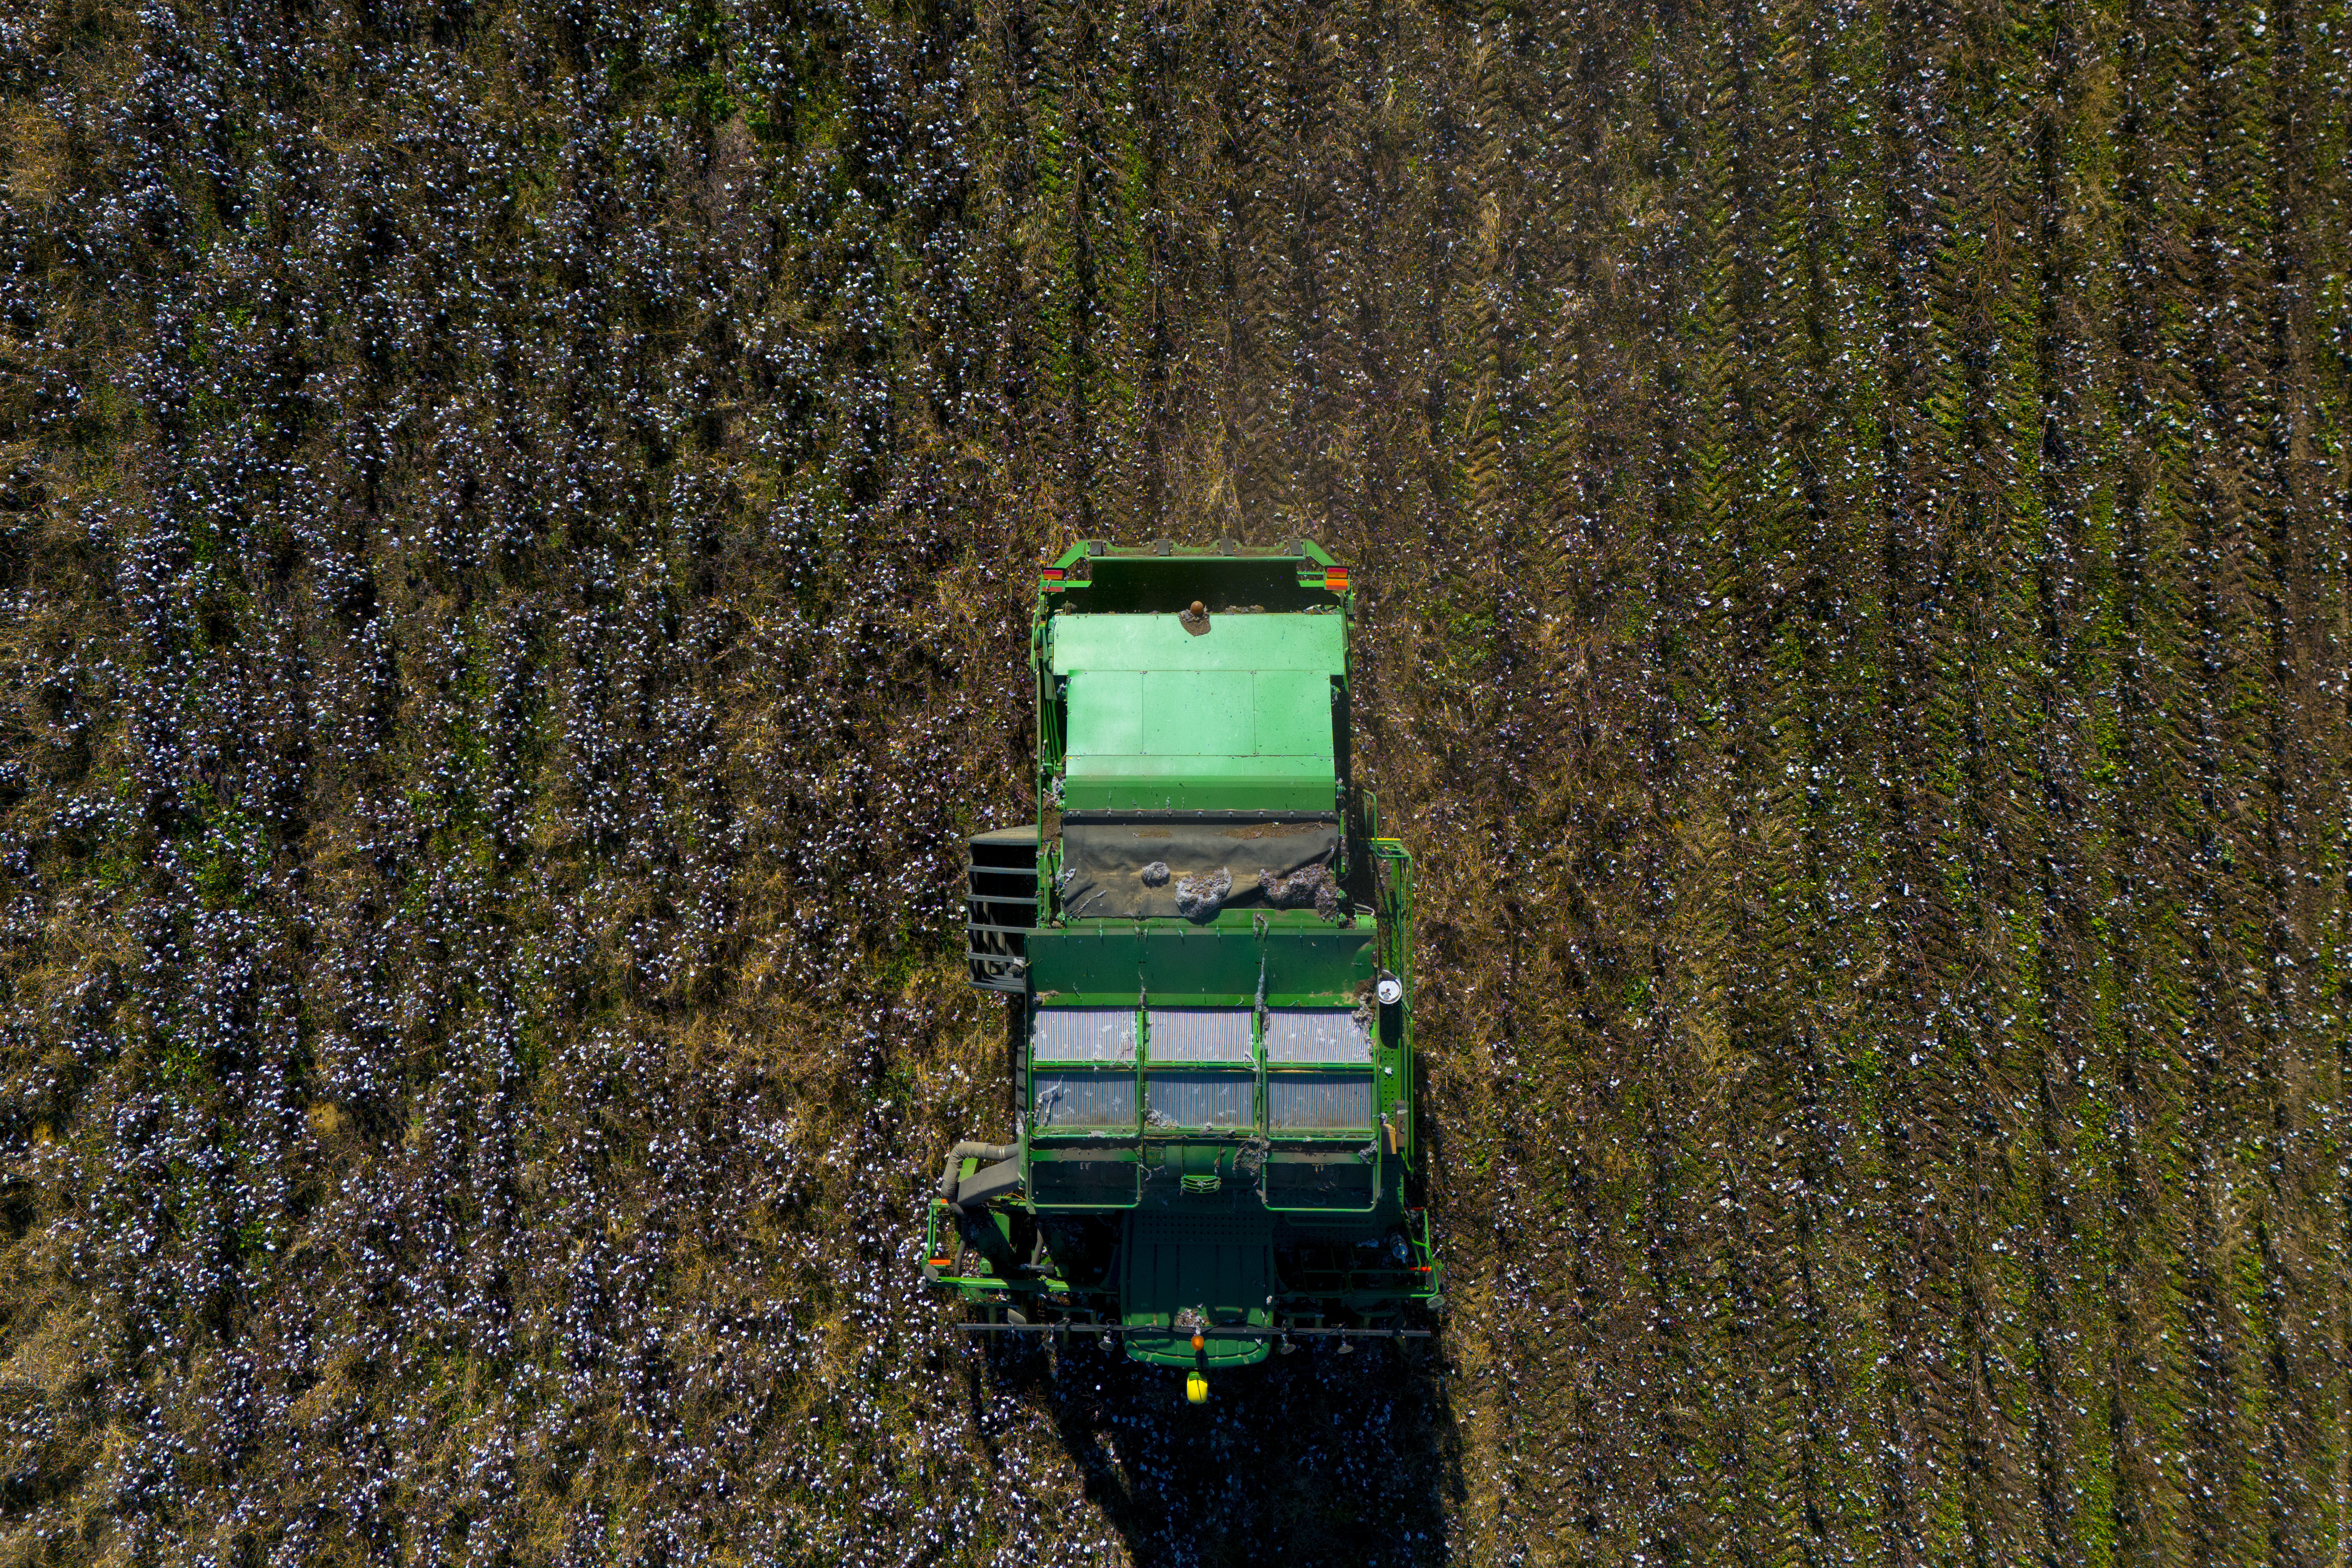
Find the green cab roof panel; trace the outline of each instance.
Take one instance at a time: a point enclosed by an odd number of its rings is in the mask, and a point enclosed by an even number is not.
[[[1066,679],[1067,735],[1063,806],[1070,810],[1330,810],[1337,795],[1331,681],[1345,673],[1345,622],[1330,615],[1213,615],[1210,631],[1195,637],[1173,615],[1069,615],[1051,622],[1051,668]]]
[[[1334,678],[1346,675],[1346,621],[1339,614],[1212,614],[1208,631],[1195,636],[1173,615],[1064,613],[1050,619],[1048,654],[1053,673],[1060,676],[1092,670],[1302,670]]]

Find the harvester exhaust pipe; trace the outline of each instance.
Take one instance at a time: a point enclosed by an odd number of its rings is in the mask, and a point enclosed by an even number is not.
[[[995,1144],[967,1141],[955,1143],[948,1152],[937,1189],[939,1198],[950,1203],[958,1202],[959,1164],[964,1158],[975,1158],[984,1164],[1016,1160],[1021,1152],[1020,1144]]]

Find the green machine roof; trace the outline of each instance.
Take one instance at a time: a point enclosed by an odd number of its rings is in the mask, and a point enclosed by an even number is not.
[[[1346,625],[1340,615],[1226,612],[1211,616],[1209,630],[1195,636],[1173,615],[1078,614],[1053,617],[1048,655],[1053,674],[1066,679],[1066,744],[1063,805],[1066,810],[1198,810],[1332,811],[1336,796],[1332,682],[1346,674]]]

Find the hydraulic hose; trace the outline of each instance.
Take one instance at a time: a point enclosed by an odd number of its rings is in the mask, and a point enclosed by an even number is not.
[[[984,1164],[1016,1158],[1020,1152],[1020,1144],[993,1144],[968,1141],[956,1142],[948,1152],[943,1171],[938,1185],[939,1196],[950,1203],[955,1201],[958,1188],[960,1162],[965,1158],[976,1158]]]

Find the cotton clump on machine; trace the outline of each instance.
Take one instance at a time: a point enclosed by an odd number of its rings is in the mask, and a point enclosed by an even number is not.
[[[975,1331],[1097,1334],[1140,1360],[1184,1370],[1189,1398],[1206,1398],[1208,1372],[1254,1363],[1303,1338],[1418,1335],[1442,1303],[1442,1278],[1420,1206],[1412,1031],[1412,858],[1380,835],[1375,798],[1350,778],[1349,574],[1310,542],[1270,547],[1078,544],[1042,572],[1031,643],[1036,681],[1038,824],[980,835],[971,841],[967,948],[971,983],[1018,1002],[1017,1116],[1012,1142],[954,1144],[928,1207],[924,1277],[961,1298]]]

